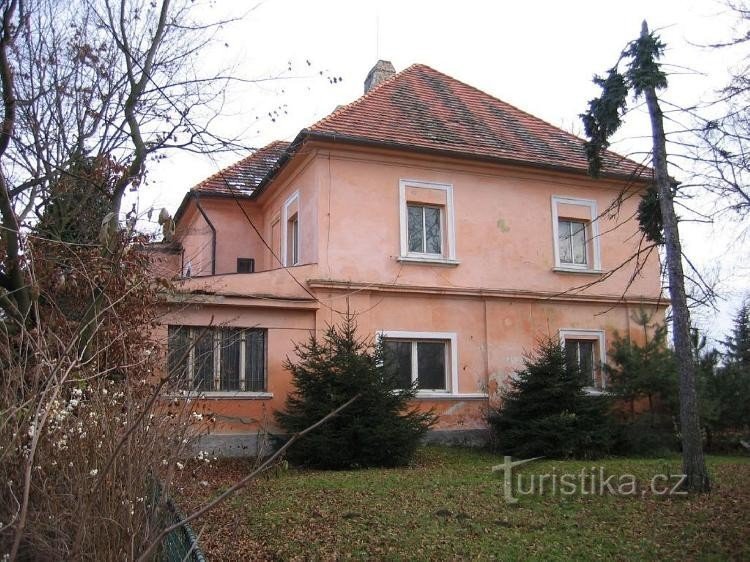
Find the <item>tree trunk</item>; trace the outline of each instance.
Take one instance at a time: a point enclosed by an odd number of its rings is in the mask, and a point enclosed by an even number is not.
[[[687,490],[703,492],[710,490],[710,484],[703,453],[697,401],[695,368],[691,346],[689,313],[686,296],[682,263],[682,253],[677,220],[674,208],[672,189],[667,167],[666,142],[663,124],[663,116],[654,87],[646,87],[644,93],[651,121],[653,144],[653,162],[663,224],[666,266],[667,270],[672,311],[673,336],[677,366],[680,381],[679,388],[683,470],[686,477],[684,485]],[[644,21],[642,34],[649,34]]]

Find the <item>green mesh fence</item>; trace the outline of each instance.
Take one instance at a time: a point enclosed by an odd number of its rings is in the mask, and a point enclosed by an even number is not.
[[[161,562],[206,562],[205,556],[199,547],[196,535],[190,526],[186,524],[179,527],[167,535],[162,541],[157,559]],[[165,526],[170,526],[184,519],[184,516],[171,499],[167,498],[165,502],[166,509],[160,515],[162,519],[161,524]],[[153,480],[151,506],[158,506],[162,498],[162,488],[158,480]]]
[[[180,562],[184,561],[201,562],[206,562],[206,558],[198,545],[197,538],[190,525],[184,525],[179,527],[167,535],[163,541],[161,546],[159,559],[163,562]],[[167,502],[168,514],[166,523],[169,525],[179,522],[184,518],[183,515],[169,498]]]

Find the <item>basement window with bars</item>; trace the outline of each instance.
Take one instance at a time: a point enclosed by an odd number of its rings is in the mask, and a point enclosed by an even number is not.
[[[168,329],[168,368],[171,375],[179,377],[186,389],[202,392],[220,391],[261,393],[267,391],[267,330],[254,328],[214,327],[205,327],[170,325]]]

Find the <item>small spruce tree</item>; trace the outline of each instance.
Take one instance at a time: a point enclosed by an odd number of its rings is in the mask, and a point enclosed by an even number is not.
[[[709,389],[714,399],[718,403],[716,418],[716,429],[721,430],[739,431],[745,433],[750,432],[750,307],[746,301],[740,307],[734,319],[730,335],[722,342],[727,350],[724,356],[724,364],[716,370],[715,374],[709,382]]]
[[[488,417],[488,422],[493,431],[494,445],[502,453],[522,458],[541,456],[556,458],[576,457],[581,458],[593,458],[608,453],[613,444],[614,437],[612,422],[609,415],[609,402],[608,397],[587,395],[584,389],[586,379],[574,363],[566,360],[565,351],[559,342],[548,338],[539,342],[537,350],[524,358],[524,367],[517,371],[502,393],[502,402],[499,408],[490,410]]]
[[[727,363],[746,370],[750,370],[750,305],[747,301],[742,303],[733,321],[732,333],[722,342],[727,350],[726,355]]]
[[[353,404],[290,448],[287,456],[291,462],[315,468],[334,469],[402,466],[410,461],[422,437],[437,419],[432,411],[420,411],[410,406],[410,400],[415,396],[416,387],[402,389],[393,362],[388,360],[381,345],[357,337],[355,315],[347,313],[339,326],[329,326],[321,338],[311,335],[307,342],[294,346],[299,362],[292,362],[288,357],[284,367],[291,372],[295,389],[287,398],[285,411],[276,413],[276,419],[285,431],[292,434],[303,430],[355,396],[360,396]]]
[[[664,326],[650,324],[651,316],[644,309],[632,315],[632,321],[643,329],[643,344],[640,345],[629,338],[616,335],[610,352],[611,362],[604,367],[609,379],[608,389],[619,399],[628,404],[631,418],[636,417],[636,403],[644,400],[647,404],[647,412],[653,415],[657,409],[672,416],[678,414],[677,397],[678,396],[676,365],[673,351],[667,345],[667,332]]]

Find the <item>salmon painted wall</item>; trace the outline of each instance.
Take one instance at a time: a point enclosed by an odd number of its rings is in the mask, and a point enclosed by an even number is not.
[[[211,229],[197,209],[192,201],[181,219],[176,230],[175,237],[182,247],[181,265],[182,269],[181,274],[186,275],[189,269],[191,276],[210,275],[212,271],[211,266],[212,253],[211,255],[212,234]]]
[[[202,198],[203,207],[217,229],[217,276],[184,282],[183,290],[205,289],[218,294],[248,297],[217,304],[171,308],[165,324],[208,325],[213,315],[215,324],[268,328],[268,389],[273,398],[211,398],[205,402],[220,420],[215,433],[254,432],[264,417],[274,431],[271,413],[282,406],[290,387],[290,375],[282,369],[282,360],[293,351],[293,342],[305,339],[312,328],[320,332],[348,307],[357,313],[361,333],[373,336],[380,331],[457,333],[458,384],[447,397],[418,399],[419,407],[432,408],[440,415],[439,429],[482,429],[484,409],[522,360],[540,336],[557,337],[560,329],[603,330],[607,348],[616,334],[643,336],[630,318],[642,297],[659,316],[666,305],[652,306],[661,294],[658,257],[654,253],[628,291],[629,302],[617,302],[633,269],[627,268],[578,295],[560,295],[572,287],[598,280],[598,275],[555,272],[552,196],[595,200],[600,214],[611,204],[621,188],[617,183],[592,180],[584,176],[389,153],[385,151],[345,149],[338,146],[314,145],[295,158],[257,200],[242,203],[270,245],[280,248],[282,208],[294,193],[299,193],[300,266],[289,269],[320,300],[299,304],[308,294],[282,269],[249,225],[233,200]],[[456,265],[429,265],[400,262],[399,181],[405,179],[453,185]],[[604,218],[600,220],[601,270],[615,268],[634,251],[636,222]],[[178,235],[188,256],[206,272],[207,241],[204,222],[193,205],[184,214]],[[236,272],[236,257],[255,257],[257,274],[221,275]],[[637,205],[637,196],[624,200],[619,217],[631,217]],[[287,299],[286,304],[263,305],[261,293]],[[561,208],[573,218],[579,210]]]
[[[591,282],[598,277],[587,274],[554,272],[554,245],[552,221],[552,195],[595,200],[600,214],[610,207],[622,185],[578,176],[457,162],[373,153],[336,150],[317,156],[326,163],[321,172],[320,217],[322,230],[330,241],[321,240],[320,273],[330,278],[355,281],[438,286],[499,288],[545,291],[562,291]],[[399,262],[399,182],[404,179],[444,183],[453,185],[457,266],[428,266]],[[618,220],[600,219],[601,270],[614,269],[634,253],[637,243],[637,223],[630,219],[639,202],[636,195],[623,201]],[[637,277],[629,291],[630,295],[658,297],[660,293],[658,257],[654,251],[642,275]],[[620,295],[633,269],[629,267],[588,291],[593,294]]]
[[[165,342],[168,325],[207,326],[212,321],[214,326],[241,327],[249,328],[260,327],[267,328],[267,391],[271,397],[249,399],[241,393],[236,393],[236,398],[217,397],[204,400],[206,412],[215,415],[216,424],[211,430],[217,434],[255,432],[262,428],[274,430],[273,411],[283,408],[286,395],[291,385],[291,376],[282,366],[284,359],[288,356],[294,357],[294,342],[306,340],[311,330],[315,329],[315,311],[250,307],[233,307],[210,305],[172,307],[165,313],[162,326],[156,336]]]
[[[635,305],[617,305],[577,302],[551,302],[532,299],[481,298],[383,293],[375,291],[346,292],[342,291],[319,291],[321,302],[332,304],[332,308],[321,308],[317,315],[318,331],[324,330],[325,325],[338,322],[341,317],[337,310],[345,310],[347,301],[350,310],[356,314],[359,332],[374,338],[378,332],[385,331],[457,333],[457,348],[458,390],[442,399],[418,399],[418,404],[424,408],[432,407],[440,416],[437,429],[471,429],[484,427],[484,416],[488,397],[491,404],[496,402],[499,391],[514,371],[522,367],[524,354],[533,351],[537,340],[546,337],[558,338],[560,330],[603,330],[606,349],[617,336],[629,336],[638,341],[642,336],[642,328],[633,322],[633,314],[642,307]],[[663,316],[664,308],[644,305],[643,309],[652,314]]]
[[[318,220],[319,198],[319,189],[318,170],[321,164],[308,157],[302,162],[281,174],[270,189],[260,197],[256,204],[261,208],[265,218],[264,236],[266,240],[274,249],[280,259],[285,259],[282,255],[285,235],[284,217],[284,207],[289,203],[289,212],[297,212],[299,220],[299,265],[303,265],[317,263],[319,248],[319,224]],[[275,269],[280,267],[279,261],[271,255],[269,250],[265,248],[265,269]],[[296,197],[296,202],[291,200]]]
[[[249,218],[270,246],[280,247],[273,231],[276,224],[280,235],[283,228],[280,224],[283,206],[295,192],[299,197],[300,265],[316,263],[318,256],[318,182],[315,162],[309,162],[314,165],[302,165],[282,176],[277,187],[260,201],[239,200],[201,196],[200,205],[216,230],[216,275],[237,273],[237,258],[254,258],[256,272],[279,268],[278,260],[273,257],[264,242],[250,225]],[[212,235],[211,228],[197,208],[195,201],[191,202],[181,221],[176,237],[184,248],[184,263],[192,266],[192,276],[211,275],[211,257]]]

